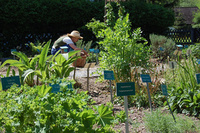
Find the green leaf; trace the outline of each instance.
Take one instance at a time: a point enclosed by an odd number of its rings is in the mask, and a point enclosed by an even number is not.
[[[29,60],[27,56],[23,53],[22,52],[18,52],[14,51],[13,54],[20,58],[21,62],[28,66],[29,67],[30,67]]]
[[[51,40],[49,40],[45,45],[43,48],[39,58],[39,67],[41,70],[42,71],[45,69],[47,58],[49,47],[51,43]]]
[[[96,118],[98,123],[96,124],[102,124],[100,125],[105,126],[107,124],[111,124],[111,121],[114,119],[112,115],[112,111],[106,106],[105,107],[102,103],[102,105],[97,107],[97,111],[98,113]]]

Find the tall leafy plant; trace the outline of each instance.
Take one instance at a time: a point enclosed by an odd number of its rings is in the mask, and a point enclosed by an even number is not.
[[[26,70],[31,69],[35,70],[36,68],[37,63],[38,59],[38,56],[34,57],[31,59],[28,58],[24,53],[20,52],[13,52],[13,54],[19,58],[19,60],[15,60],[11,59],[7,60],[2,64],[0,68],[3,68],[6,64],[10,64],[10,66],[14,66],[18,68],[19,72],[20,80],[21,80],[21,84],[26,83],[30,85],[31,86],[35,85],[34,84],[34,75],[32,74],[28,76],[30,77],[26,77],[28,78],[24,80],[24,77],[22,76]],[[8,74],[7,75],[8,77]]]
[[[10,66],[14,66],[18,68],[19,70],[19,74],[22,85],[24,82],[30,86],[34,86],[34,85],[39,83],[39,80],[43,81],[50,78],[52,74],[55,74],[55,77],[61,77],[59,78],[68,77],[69,75],[69,73],[74,69],[69,67],[72,62],[78,58],[78,56],[74,56],[75,54],[79,52],[80,51],[73,51],[66,54],[67,58],[66,59],[60,55],[57,56],[57,54],[53,56],[52,55],[48,55],[49,49],[51,42],[51,40],[49,40],[44,46],[40,54],[35,56],[32,58],[28,58],[24,53],[20,52],[13,52],[13,54],[20,58],[18,59],[20,60],[12,60],[14,59],[7,60],[2,64],[0,68],[1,68],[7,64],[10,64]],[[51,65],[54,64],[54,66]]]
[[[53,57],[52,60],[52,66],[50,68],[51,73],[57,78],[57,77],[62,78],[68,77],[71,71],[72,72],[74,69],[75,68],[70,66],[72,62],[73,63],[77,58],[80,58],[77,56],[73,56],[77,53],[81,51],[79,50],[77,51],[70,51],[70,52],[63,55],[59,54],[58,55]]]
[[[107,22],[108,26],[98,31],[99,32],[95,35],[101,40],[99,42],[101,51],[100,54],[100,64],[102,68],[104,68],[109,69],[114,71],[117,82],[120,81],[120,82],[125,81],[130,81],[130,77],[131,75],[130,71],[130,67],[143,64],[146,65],[146,61],[148,60],[149,50],[149,49],[146,45],[145,47],[146,41],[143,37],[142,39],[141,35],[142,31],[138,28],[133,31],[131,29],[131,24],[129,20],[129,14],[124,15],[124,11],[122,7],[120,7],[119,14],[118,12],[119,17],[115,22],[113,27],[112,28],[112,23],[108,23],[109,19]],[[108,11],[106,12],[110,12],[112,11]]]

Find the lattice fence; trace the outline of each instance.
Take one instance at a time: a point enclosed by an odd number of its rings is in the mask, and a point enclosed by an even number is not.
[[[168,37],[172,38],[176,44],[187,45],[198,43],[200,43],[200,29],[180,29],[176,30],[168,30],[167,33]]]

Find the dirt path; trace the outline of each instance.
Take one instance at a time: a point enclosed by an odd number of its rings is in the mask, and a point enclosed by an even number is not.
[[[99,82],[97,81],[97,77],[93,77],[88,80],[90,81],[89,88],[89,93],[96,102],[95,106],[96,105],[100,105],[103,104],[105,105],[106,103],[111,101],[110,93],[109,88],[109,82],[107,81]],[[128,109],[129,115],[129,129],[130,133],[136,133],[134,132],[141,133],[146,133],[146,131],[143,120],[144,114],[145,116],[144,112],[148,111],[149,113],[149,110],[139,109],[135,107],[132,107]],[[87,78],[77,78],[77,80],[80,84],[80,90],[85,91],[87,91]],[[115,126],[114,128],[115,130],[120,132],[121,133],[125,133],[125,123],[120,123],[120,124]],[[114,103],[114,112],[116,113],[125,109],[123,105],[115,105]]]

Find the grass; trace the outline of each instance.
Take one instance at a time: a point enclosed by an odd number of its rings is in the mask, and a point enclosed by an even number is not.
[[[174,114],[175,115],[176,123],[174,120],[171,114],[169,113],[162,113],[161,110],[157,109],[157,110],[151,113],[146,113],[144,119],[146,129],[151,132],[155,132],[170,133],[174,132],[175,133],[199,133],[200,131],[200,123],[198,120],[198,122],[192,119],[191,117]]]

